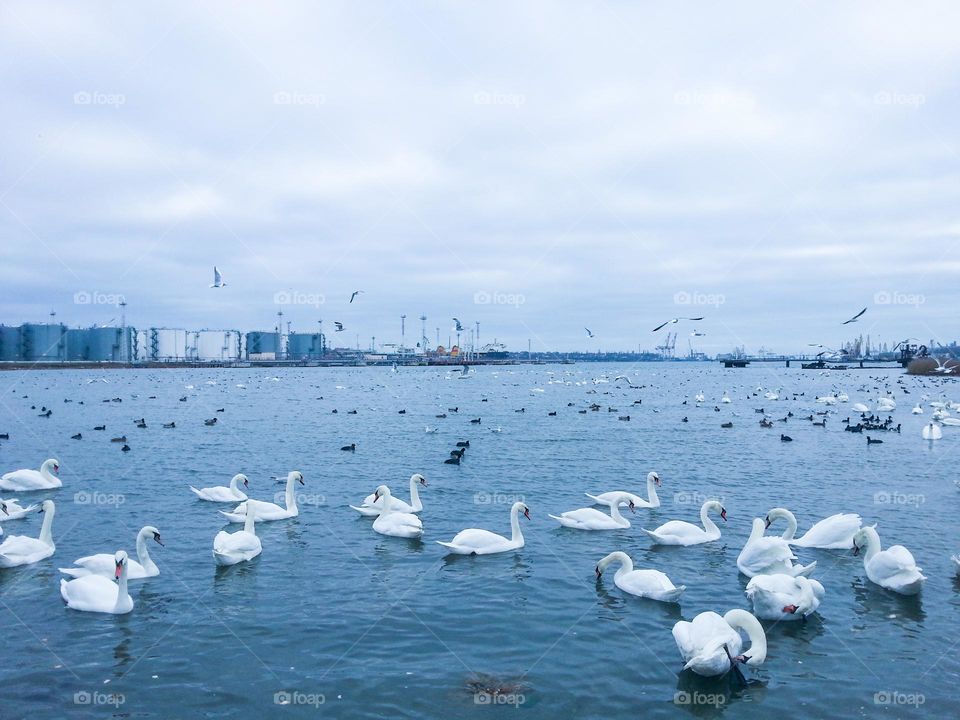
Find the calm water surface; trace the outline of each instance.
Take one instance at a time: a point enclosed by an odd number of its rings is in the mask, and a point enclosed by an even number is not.
[[[947,427],[939,443],[920,440],[921,417],[909,413],[922,394],[960,400],[957,385],[883,371],[816,372],[775,366],[728,370],[704,364],[478,367],[465,381],[436,368],[67,371],[0,374],[0,464],[3,472],[59,458],[63,489],[18,495],[22,501],[50,497],[57,503],[54,556],[33,566],[0,571],[0,616],[4,627],[1,718],[124,717],[138,718],[383,717],[707,717],[768,718],[785,711],[796,717],[957,717],[960,586],[950,556],[960,550],[956,521],[959,430]],[[930,578],[920,598],[900,598],[867,582],[861,560],[846,551],[797,550],[828,592],[812,621],[768,626],[767,663],[747,674],[749,686],[683,674],[670,627],[701,612],[748,606],[735,562],[754,519],[777,505],[796,513],[801,531],[832,512],[857,512],[877,527],[884,545],[904,544]],[[135,611],[119,618],[65,610],[59,595],[59,568],[93,552],[133,551],[136,532],[147,523],[159,527],[167,547],[150,546],[162,575],[131,584]],[[258,525],[264,554],[249,564],[218,570],[211,556],[212,537],[225,526],[215,504],[198,501],[187,488],[226,484],[237,471],[249,475],[251,497],[273,500],[291,468],[305,473],[298,519]],[[627,489],[646,495],[644,477],[653,469],[663,478],[660,509],[637,511],[628,530],[592,533],[559,528],[547,515],[588,505],[583,493]],[[412,472],[426,475],[423,543],[385,538],[347,507],[386,482],[404,499]],[[668,605],[626,596],[613,585],[612,571],[598,584],[593,571],[597,560],[616,548],[630,553],[638,567],[656,567],[687,588],[680,605]],[[469,526],[509,534],[509,507],[518,498],[532,510],[522,551],[487,557],[448,557],[436,543]],[[640,530],[677,518],[696,522],[701,502],[721,498],[730,516],[719,542],[688,548],[654,548]],[[864,437],[841,430],[853,402],[873,403],[884,388],[892,389],[903,430],[868,448]],[[834,388],[848,392],[851,403],[836,405],[824,430],[798,418],[822,409],[813,398]],[[471,683],[512,689],[518,705],[489,706]],[[6,534],[38,534],[42,516],[1,523]],[[442,464],[458,439],[472,443],[461,467]],[[766,431],[757,425],[761,406],[773,417],[797,416]],[[756,387],[781,388],[788,400],[768,401]],[[109,437],[125,433],[133,451],[123,454]],[[734,401],[714,410],[724,389]],[[708,395],[702,408],[692,402],[699,389]],[[36,417],[43,405],[54,409],[51,418]],[[614,377],[627,373],[637,389]],[[602,410],[579,414],[595,401]]]

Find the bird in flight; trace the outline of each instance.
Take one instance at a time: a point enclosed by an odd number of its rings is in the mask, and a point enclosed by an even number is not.
[[[674,318],[663,323],[655,328],[654,328],[652,332],[656,332],[664,327],[669,324],[675,324],[682,320],[699,321],[705,319],[702,317],[682,317],[678,318]]]
[[[585,327],[586,328],[584,328],[588,336],[588,337],[592,338],[595,336],[594,335],[590,329]]]
[[[867,310],[866,306],[858,313],[850,319],[842,323],[844,325],[852,323],[857,321]]]
[[[336,332],[340,332],[344,330],[343,325],[341,322],[334,321],[334,325],[336,326]]]
[[[461,332],[464,330],[460,320],[454,317],[455,318],[452,318],[456,324],[456,331]]]
[[[701,337],[706,336],[706,333],[696,330],[694,330],[691,334],[691,336],[697,337]]]
[[[227,284],[223,281],[222,276],[220,272],[216,266],[214,266],[214,282],[208,287],[213,288],[218,288],[225,287]]]
[[[365,291],[359,290],[352,292],[349,303],[353,302],[357,295],[362,293]]]

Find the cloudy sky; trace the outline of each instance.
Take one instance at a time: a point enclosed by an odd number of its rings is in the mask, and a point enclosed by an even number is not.
[[[127,322],[139,326],[269,329],[281,308],[296,331],[344,322],[343,344],[400,341],[400,314],[407,314],[408,344],[426,313],[429,338],[447,340],[454,316],[517,349],[567,350],[651,348],[663,339],[650,329],[676,315],[704,315],[701,337],[689,338],[693,325],[680,323],[678,347],[725,353],[736,345],[793,352],[813,341],[833,345],[860,332],[891,342],[909,336],[947,341],[957,338],[960,215],[958,3],[628,3],[624,2],[358,3],[50,3],[27,0],[0,4],[0,74],[4,87],[0,141],[0,323],[46,320],[51,310],[67,325],[104,323],[119,316],[114,300],[127,300]],[[222,268],[228,287],[209,290],[214,263]],[[862,322],[841,329],[839,322],[868,306]]]

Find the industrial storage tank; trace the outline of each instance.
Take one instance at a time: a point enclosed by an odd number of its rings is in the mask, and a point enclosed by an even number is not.
[[[14,361],[21,360],[20,349],[20,328],[11,326],[0,325],[0,361]]]
[[[85,329],[71,329],[67,331],[66,340],[67,351],[66,356],[68,360],[99,362],[129,362],[134,356],[133,351],[135,331],[132,327],[94,327]]]
[[[21,359],[27,361],[61,361],[65,359],[66,353],[66,345],[65,340],[67,328],[61,324],[25,324],[20,327],[21,343]]]
[[[241,352],[241,333],[237,330],[202,330],[189,333],[190,355],[191,359],[212,361],[216,360],[223,361],[239,360]]]
[[[246,334],[245,349],[248,360],[276,360],[280,352],[280,338],[278,333],[274,332],[268,332],[254,331]]]
[[[287,343],[287,357],[292,360],[315,359],[321,358],[324,353],[325,345],[325,339],[322,333],[303,334],[297,333],[292,333],[288,336]]]
[[[187,359],[187,331],[183,329],[151,327],[147,332],[145,358],[149,361],[182,361]]]

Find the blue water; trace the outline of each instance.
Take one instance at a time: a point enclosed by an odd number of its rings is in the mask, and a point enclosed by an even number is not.
[[[146,718],[365,717],[481,718],[519,712],[524,717],[767,717],[784,710],[798,717],[956,717],[958,705],[958,588],[950,556],[960,549],[955,520],[960,493],[954,484],[959,430],[949,427],[935,444],[919,438],[925,416],[909,414],[923,392],[960,399],[956,385],[884,371],[816,372],[770,365],[731,371],[705,364],[478,367],[465,381],[436,368],[52,371],[0,374],[0,462],[3,472],[59,458],[64,488],[19,498],[54,498],[56,554],[31,567],[0,571],[0,618],[4,628],[1,718],[124,717]],[[856,512],[877,525],[884,545],[904,544],[930,578],[920,598],[901,598],[868,583],[860,560],[847,551],[798,550],[828,591],[816,618],[769,627],[767,663],[747,672],[748,686],[684,674],[670,627],[705,610],[749,607],[735,561],[755,517],[778,505],[793,509],[802,531],[834,511]],[[196,500],[187,487],[226,484],[237,471],[249,475],[252,497],[272,500],[288,470],[304,472],[299,518],[258,525],[264,554],[249,564],[218,570],[211,556],[212,537],[222,528],[217,505]],[[136,608],[125,617],[67,611],[59,598],[59,568],[90,552],[133,551],[136,532],[147,523],[160,528],[166,547],[150,546],[162,575],[130,584]],[[559,528],[547,515],[588,505],[582,494],[624,488],[646,495],[644,478],[650,469],[660,473],[662,508],[638,511],[629,530],[592,533]],[[348,507],[386,481],[404,499],[412,472],[426,475],[423,543],[382,537]],[[628,597],[613,585],[612,571],[598,583],[593,573],[597,560],[616,548],[688,587],[679,606]],[[509,534],[509,505],[520,498],[531,508],[524,549],[496,557],[448,557],[435,542],[471,526]],[[688,548],[653,548],[639,529],[677,518],[695,522],[703,499],[720,498],[729,513],[720,542]],[[864,436],[841,431],[852,402],[872,403],[886,386],[893,390],[903,431],[868,449]],[[812,400],[834,386],[850,394],[850,404],[836,405],[825,430],[798,418],[823,408]],[[2,524],[6,534],[38,534],[42,515]],[[442,464],[458,439],[472,443],[461,466]],[[757,387],[782,388],[790,400],[768,401],[751,395]],[[760,406],[775,417],[797,416],[768,430],[758,427]],[[476,687],[503,687],[495,708]],[[109,438],[125,433],[133,450],[124,454]],[[80,491],[107,501],[115,504],[76,503]],[[702,388],[709,400],[698,409],[691,399]],[[713,410],[724,389],[734,402]],[[639,390],[612,379],[627,373]],[[43,405],[53,408],[52,418],[36,417]],[[577,413],[594,401],[600,412]]]

